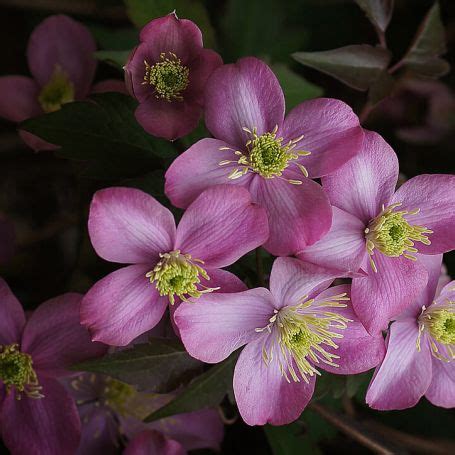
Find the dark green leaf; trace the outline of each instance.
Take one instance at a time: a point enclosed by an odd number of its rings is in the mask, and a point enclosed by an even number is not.
[[[103,50],[95,52],[95,57],[99,60],[103,61],[123,71],[123,66],[125,65],[131,50]]]
[[[232,381],[234,367],[238,357],[238,353],[233,353],[230,357],[223,362],[213,367],[192,381],[184,391],[173,400],[147,417],[144,421],[148,422],[158,420],[170,416],[202,409],[213,407],[219,404],[226,394]]]
[[[394,4],[394,0],[355,0],[358,5],[365,13],[372,24],[377,28],[383,32],[385,31],[390,21],[392,14]]]
[[[307,435],[303,434],[303,429],[301,424],[296,423],[284,426],[274,426],[268,425],[264,427],[264,430],[274,455],[301,455],[306,453],[308,454],[317,455],[321,453],[319,449]]]
[[[107,355],[100,359],[95,359],[75,365],[73,369],[79,371],[86,371],[104,374],[134,386],[139,390],[160,393],[166,393],[174,390],[195,375],[201,368],[201,362],[189,356],[180,342],[156,338],[145,344],[140,344],[126,350]]]
[[[137,45],[139,38],[138,30],[132,27],[128,28],[118,28],[108,27],[97,24],[95,25],[89,25],[90,30],[98,44],[99,48],[103,49],[118,50],[131,49]]]
[[[376,104],[391,93],[394,87],[395,81],[393,76],[389,74],[387,70],[384,70],[378,78],[370,87],[368,95],[368,99],[372,105]]]
[[[332,76],[349,86],[358,90],[367,90],[378,78],[387,67],[390,60],[390,54],[386,49],[365,45],[352,45],[327,51],[315,52],[299,52],[292,55],[298,62]]]

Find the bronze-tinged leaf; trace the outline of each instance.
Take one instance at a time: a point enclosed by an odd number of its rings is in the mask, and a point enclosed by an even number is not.
[[[394,0],[355,0],[359,7],[363,10],[370,21],[376,28],[383,32],[386,30],[392,16],[393,9],[394,5]]]

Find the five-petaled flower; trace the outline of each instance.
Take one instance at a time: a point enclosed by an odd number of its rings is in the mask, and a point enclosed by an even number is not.
[[[15,454],[28,454],[32,453],[53,454],[74,453],[78,446],[80,435],[80,423],[75,402],[59,382],[59,378],[75,374],[68,369],[71,365],[86,359],[104,354],[107,348],[99,343],[91,342],[88,332],[79,324],[79,309],[81,294],[65,294],[43,303],[27,320],[20,304],[5,282],[0,278],[0,432],[5,445]]]
[[[203,48],[202,35],[200,29],[190,20],[178,19],[174,12],[164,17],[153,20],[140,31],[140,44],[133,50],[125,67],[125,76],[127,87],[131,93],[140,103],[135,113],[136,119],[147,132],[155,136],[173,140],[190,133],[197,125],[202,115],[204,90],[207,80],[214,70],[222,64],[222,58],[212,50]]]
[[[130,188],[112,188],[98,191],[92,201],[89,218],[89,230],[91,241],[98,255],[111,262],[133,264],[110,274],[95,284],[84,297],[81,307],[81,323],[88,327],[94,339],[112,345],[126,345],[138,336],[154,327],[162,317],[168,303],[194,298],[213,291],[234,292],[245,289],[244,285],[235,275],[220,269],[231,264],[248,252],[264,243],[268,236],[267,216],[262,208],[253,203],[247,190],[227,185],[219,185],[203,192],[184,213],[176,229],[172,213],[152,197],[139,190]]]
[[[270,278],[270,290],[259,288],[231,294],[206,294],[196,303],[182,303],[175,313],[175,320],[186,348],[192,356],[208,363],[220,362],[241,346],[246,345],[238,359],[234,374],[234,392],[240,413],[247,424],[253,425],[270,423],[277,425],[288,423],[298,418],[313,394],[316,375],[320,374],[319,369],[341,374],[356,374],[374,367],[382,360],[385,350],[382,334],[369,335],[357,318],[349,302],[350,289],[347,284],[326,289],[335,278],[333,272],[292,258],[277,258],[274,263]]]

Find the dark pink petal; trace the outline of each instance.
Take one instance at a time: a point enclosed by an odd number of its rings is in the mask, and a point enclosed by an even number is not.
[[[18,132],[24,143],[34,150],[35,152],[46,151],[52,151],[57,150],[61,147],[50,143],[49,143],[37,136],[24,130],[19,130]]]
[[[0,277],[0,345],[5,344],[3,345],[19,342],[21,337],[22,331],[25,324],[25,315],[21,305],[5,281]]]
[[[366,401],[371,408],[379,410],[395,410],[404,409],[414,406],[426,392],[430,384],[432,376],[432,356],[425,339],[422,340],[421,351],[419,352],[416,345],[418,334],[418,326],[415,320],[396,321],[391,325],[389,336],[386,355],[383,362],[377,369],[367,391]]]
[[[64,15],[55,15],[47,18],[36,27],[30,37],[27,50],[27,56],[30,70],[33,76],[41,87],[48,83],[58,65],[65,72],[73,84],[75,89],[76,99],[81,99],[87,97],[96,70],[97,62],[93,55],[96,50],[96,44],[88,29],[80,23]]]
[[[234,169],[238,167],[237,163],[220,166],[219,162],[227,160],[232,161],[236,161],[237,159],[232,150],[220,150],[221,147],[230,147],[227,143],[216,139],[206,138],[197,142],[173,161],[166,173],[165,192],[168,197],[174,206],[181,208],[186,208],[199,196],[201,192],[210,187],[219,184],[234,184],[247,187],[253,175],[249,173],[241,178],[237,179],[228,179],[229,173]]]
[[[360,320],[371,335],[379,331],[387,328],[388,322],[398,315],[416,299],[426,286],[428,279],[428,274],[424,266],[417,261],[409,260],[403,256],[397,257],[388,257],[375,250],[374,259],[377,269],[377,273],[369,269],[368,276],[353,279],[352,285],[351,296],[354,309]]]
[[[426,398],[434,405],[446,408],[455,408],[455,361],[446,362],[432,357],[432,379],[430,385],[425,394]]]
[[[383,359],[386,351],[384,340],[381,331],[373,336],[368,333],[355,314],[352,307],[352,303],[348,301],[345,308],[336,308],[331,310],[343,316],[351,321],[347,323],[347,329],[331,329],[331,330],[344,336],[342,339],[333,339],[338,346],[338,350],[328,346],[324,346],[325,350],[331,353],[340,356],[334,361],[339,367],[335,367],[321,363],[316,366],[332,373],[339,374],[358,374],[369,370],[377,366]],[[350,296],[350,286],[345,285],[331,287],[320,294],[315,299],[316,302],[329,300],[331,296],[335,296],[344,293]]]
[[[322,183],[329,196],[331,203],[336,206],[356,216],[366,224],[381,212],[383,204],[387,206],[394,192],[398,177],[398,160],[396,154],[379,134],[365,130],[365,137],[361,152],[334,173],[323,178]]]
[[[259,135],[273,130],[276,126],[280,126],[283,121],[285,108],[283,92],[276,77],[270,68],[262,61],[253,57],[247,57],[239,60],[234,64],[225,65],[217,69],[212,75],[208,81],[205,94],[205,119],[206,125],[215,138],[225,141],[243,150],[250,136],[241,128],[256,129]]]
[[[92,86],[91,93],[95,93],[116,92],[121,93],[128,94],[124,80],[114,79],[107,79],[109,80],[104,80],[97,83]]]
[[[39,381],[45,398],[39,399],[32,399],[24,396],[21,400],[17,399],[14,392],[7,396],[0,409],[0,427],[3,441],[12,454],[44,454],[49,455],[74,454],[79,444],[80,432],[80,422],[75,402],[61,385],[56,380],[39,377]]]
[[[300,163],[304,164],[312,178],[320,177],[332,173],[362,150],[363,132],[357,116],[348,105],[339,100],[326,98],[319,98],[303,102],[292,109],[285,119],[283,126],[279,131],[279,135],[284,137],[284,143],[304,135],[303,139],[297,144],[297,149],[312,152],[309,156],[302,158]]]
[[[68,293],[44,302],[32,314],[25,327],[22,339],[22,350],[32,355],[34,366],[42,375],[53,377],[71,374],[67,369],[72,365],[85,360],[103,355],[108,348],[100,343],[95,343],[91,341],[88,331],[80,325],[79,318],[82,295],[74,293]]]
[[[150,430],[139,433],[136,437],[133,438],[124,451],[124,455],[186,455],[186,451],[179,442],[165,438],[159,431]]]
[[[133,265],[115,271],[96,283],[87,293],[81,302],[81,323],[89,329],[93,340],[116,346],[125,346],[141,334],[151,329],[159,322],[163,315],[168,303],[167,297],[160,297],[156,288],[145,275],[151,270],[152,266],[142,265]]]
[[[39,88],[35,81],[29,77],[19,76],[4,76],[0,78],[0,117],[4,118],[10,121],[17,123],[21,122],[29,118],[39,115],[42,111],[38,103]]]
[[[159,253],[171,251],[175,236],[175,224],[173,216],[169,210],[163,206],[151,196],[137,189],[116,187],[106,189],[96,192],[91,203],[88,225],[91,241],[97,254],[108,261],[123,263],[145,263],[152,264],[158,261]]]
[[[177,229],[175,248],[193,257],[204,261],[204,267],[211,268],[218,268],[228,266],[248,252],[261,245],[267,240],[269,233],[265,210],[252,202],[249,192],[244,188],[231,185],[218,185],[204,191],[188,208],[182,217]]]
[[[312,245],[308,246],[301,251],[297,253],[297,257],[302,260],[325,267],[333,269],[337,269],[345,273],[350,272],[354,273],[358,271],[361,266],[366,254],[365,233],[365,224],[355,216],[345,211],[333,206],[332,220],[332,224],[329,232],[318,241]]]
[[[392,198],[391,203],[402,203],[401,209],[409,210],[420,209],[420,212],[416,215],[406,217],[411,224],[424,226],[433,231],[433,234],[428,235],[432,245],[424,245],[421,243],[416,243],[419,252],[425,254],[433,254],[444,253],[449,251],[455,249],[455,175],[434,174],[432,175],[427,174],[417,176],[407,181],[400,187]]]
[[[175,312],[174,317],[184,344],[189,353],[194,357],[208,363],[216,363],[222,361],[238,348],[262,336],[254,329],[263,328],[269,324],[269,320],[274,314],[275,303],[272,296],[266,288],[257,288],[237,293],[212,293],[201,296],[197,301],[188,303],[183,302]]]
[[[274,261],[270,278],[270,290],[274,297],[278,308],[295,305],[301,301],[302,297],[309,296],[313,297],[324,289],[328,287],[333,280],[338,276],[336,271],[324,268],[292,258],[279,257]]]
[[[264,335],[260,338],[248,344],[241,353],[235,368],[233,383],[236,402],[243,420],[249,425],[263,425],[267,423],[275,425],[284,425],[297,419],[312,397],[315,383],[315,376],[310,377],[308,385],[305,381],[295,382],[288,382],[282,374],[279,365],[282,354],[278,346],[274,346],[273,359],[269,364],[265,363],[263,357],[263,347],[269,350],[272,336]]]
[[[266,209],[268,216],[270,232],[270,238],[263,247],[276,256],[285,256],[294,254],[315,243],[329,231],[332,218],[332,210],[327,196],[320,185],[315,182],[300,175],[302,185],[294,185],[283,179],[276,178],[265,179],[256,174],[250,184],[250,191],[254,201]]]

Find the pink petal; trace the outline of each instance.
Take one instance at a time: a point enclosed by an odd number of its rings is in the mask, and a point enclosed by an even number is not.
[[[396,321],[391,325],[386,355],[384,361],[377,369],[367,391],[366,401],[371,408],[379,410],[395,410],[404,409],[414,406],[426,392],[430,384],[432,375],[432,355],[426,343],[422,343],[422,348],[420,352],[417,350],[416,343],[418,335],[418,326],[416,321]]]
[[[270,318],[274,315],[274,303],[273,298],[268,290],[263,288],[257,288],[237,293],[212,293],[201,296],[197,301],[188,303],[183,302],[176,311],[174,317],[184,344],[191,356],[208,363],[216,363],[226,359],[233,351],[262,335],[254,329],[268,326]]]
[[[145,265],[133,265],[115,271],[96,283],[87,293],[81,302],[81,323],[87,327],[92,335],[93,340],[116,346],[125,346],[141,334],[153,328],[161,319],[168,303],[167,297],[160,297],[156,288],[145,275],[153,267]]]
[[[25,315],[21,305],[5,281],[0,277],[0,345],[4,344],[5,345],[20,341],[23,328],[25,324]]]
[[[67,370],[72,365],[85,360],[103,355],[106,351],[107,347],[91,341],[88,331],[80,325],[79,318],[82,295],[74,293],[68,293],[47,301],[38,307],[27,322],[22,339],[22,349],[32,355],[35,368],[43,375],[52,377],[73,374]]]
[[[339,374],[358,374],[369,370],[377,366],[383,359],[386,351],[383,335],[379,332],[373,336],[368,333],[355,314],[351,302],[344,302],[348,305],[344,308],[338,308],[331,310],[345,317],[351,321],[347,323],[347,329],[331,329],[331,331],[341,334],[344,338],[334,340],[338,346],[338,350],[331,347],[324,346],[325,350],[340,357],[334,362],[340,366],[335,367],[321,363],[317,366],[332,373]],[[350,286],[345,285],[331,287],[320,294],[315,299],[316,302],[330,299],[330,297],[344,293],[350,296]]]
[[[4,118],[10,121],[17,123],[21,122],[29,118],[39,115],[42,111],[38,103],[39,88],[35,81],[29,77],[19,76],[4,76],[0,78],[0,117]]]
[[[434,405],[446,408],[455,408],[455,361],[445,362],[434,357],[432,359],[432,379],[430,385],[425,394],[426,398]]]
[[[441,289],[439,296],[437,296],[436,301],[438,303],[445,300],[451,300],[455,301],[455,281],[452,281],[448,283]]]
[[[282,425],[292,422],[298,418],[312,397],[315,384],[315,376],[309,378],[308,385],[302,380],[298,382],[288,382],[283,376],[279,367],[279,361],[282,355],[279,347],[274,346],[274,359],[267,365],[264,361],[262,352],[264,345],[269,349],[272,336],[264,335],[260,338],[248,344],[241,353],[235,368],[233,383],[236,402],[243,420],[249,425],[263,425],[267,423],[275,425]]]
[[[175,225],[173,216],[170,211],[159,203],[151,196],[137,189],[116,187],[102,190],[95,193],[90,208],[88,227],[91,241],[98,255],[111,262],[128,263],[155,263],[158,259],[159,253],[171,251],[175,236]]]
[[[336,172],[323,178],[322,183],[329,196],[331,203],[336,206],[356,216],[366,224],[381,212],[383,204],[387,206],[394,192],[398,177],[398,160],[394,151],[384,140],[381,136],[374,132],[366,131],[362,151]]]
[[[180,443],[174,440],[167,439],[159,432],[153,430],[149,430],[140,433],[132,439],[124,451],[124,455],[186,455],[186,451]]]
[[[254,201],[265,208],[268,214],[270,233],[269,239],[263,247],[276,256],[287,256],[302,250],[307,246],[315,243],[329,231],[331,225],[332,211],[329,201],[321,186],[315,182],[300,175],[302,185],[294,185],[283,179],[276,178],[265,179],[257,175],[251,180],[250,191]]]
[[[377,251],[373,256],[378,272],[376,273],[370,269],[367,276],[360,278],[354,278],[352,284],[352,304],[357,315],[369,333],[373,334],[386,328],[389,321],[400,314],[407,306],[412,304],[426,286],[428,279],[428,274],[424,266],[418,262],[407,259],[403,256],[397,257],[388,257]]]
[[[209,280],[201,279],[201,283],[208,287],[220,288],[216,291],[222,293],[226,293],[241,292],[247,290],[245,283],[232,273],[222,269],[207,269],[207,273],[211,279]]]
[[[217,69],[210,78],[207,84],[205,95],[205,121],[207,127],[214,137],[243,149],[250,136],[241,128],[256,129],[259,135],[273,130],[276,126],[280,126],[283,121],[285,108],[283,93],[276,77],[270,68],[260,60],[253,57],[247,57],[239,60],[234,64],[225,65]]]
[[[236,160],[237,158],[231,150],[220,150],[221,147],[230,147],[227,143],[215,139],[207,138],[197,142],[175,159],[165,174],[165,193],[171,201],[174,206],[181,208],[187,208],[205,189],[218,184],[234,184],[247,187],[253,175],[250,173],[238,179],[228,179],[229,173],[239,165],[234,164],[220,166],[219,163],[224,160]]]
[[[302,158],[301,162],[306,166],[312,178],[320,177],[332,173],[362,150],[363,132],[358,118],[349,106],[340,100],[325,98],[320,98],[303,102],[290,111],[285,120],[282,129],[278,132],[287,141],[292,140],[304,135],[303,139],[297,144],[297,149],[312,152],[309,156]]]
[[[391,203],[403,203],[399,209],[409,210],[420,209],[420,212],[416,215],[406,217],[412,224],[424,226],[433,231],[433,234],[429,234],[431,245],[424,245],[421,243],[416,243],[419,252],[425,254],[435,254],[447,252],[455,249],[455,175],[436,174],[432,175],[425,174],[417,176],[409,180],[400,187],[392,198]]]
[[[18,130],[19,134],[24,143],[34,150],[35,152],[46,151],[52,151],[57,150],[61,147],[50,143],[49,143],[37,136],[24,130]]]
[[[47,84],[55,70],[57,65],[66,73],[73,84],[75,89],[76,99],[85,98],[89,92],[96,70],[97,62],[93,55],[96,50],[96,44],[88,29],[83,25],[67,16],[61,15],[55,15],[47,18],[36,27],[30,37],[27,50],[27,56],[30,70],[33,76],[41,87]]]
[[[80,422],[75,402],[57,381],[40,377],[39,381],[45,398],[33,399],[24,396],[21,400],[17,399],[14,392],[7,396],[0,409],[0,425],[2,437],[5,444],[13,454],[74,454],[78,447],[80,435]]]
[[[175,248],[193,257],[204,261],[204,267],[211,268],[218,268],[228,266],[248,252],[261,245],[267,240],[269,234],[266,211],[252,202],[249,192],[245,188],[229,185],[219,185],[206,190],[191,204],[182,217],[177,229]]]
[[[95,93],[116,92],[121,93],[128,94],[124,80],[114,79],[107,79],[97,83],[92,86],[91,93]]]
[[[277,309],[287,306],[296,305],[305,296],[313,297],[324,289],[326,289],[334,279],[338,276],[336,271],[319,267],[315,265],[292,258],[279,257],[274,261],[270,277],[270,290],[274,297],[277,304]]]
[[[318,241],[312,245],[306,247],[301,251],[297,253],[297,257],[302,260],[325,267],[346,272],[354,273],[358,271],[361,266],[366,254],[365,235],[365,224],[355,216],[334,206],[332,208],[332,224],[329,232]]]

